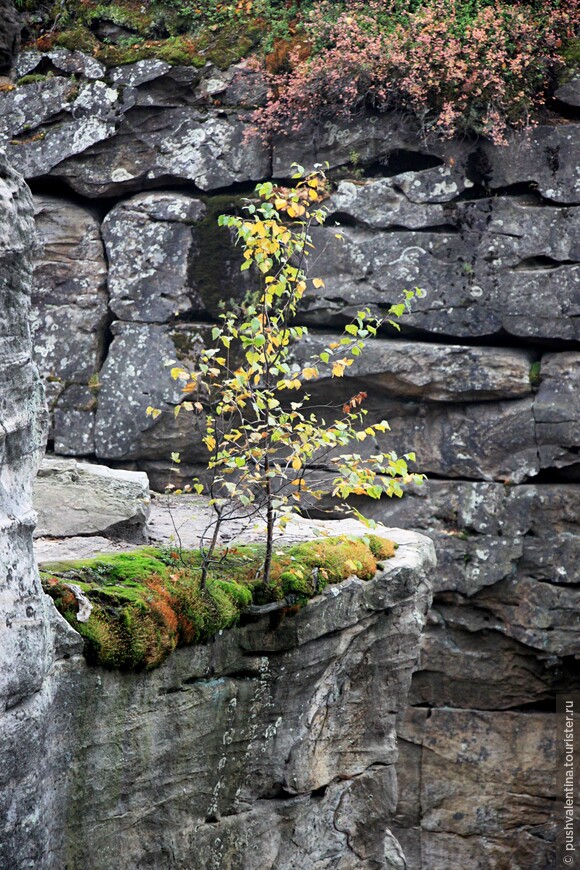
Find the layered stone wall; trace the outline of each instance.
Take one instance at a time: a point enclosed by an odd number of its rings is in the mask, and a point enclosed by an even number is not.
[[[579,126],[575,119],[579,85],[572,83],[560,92],[560,116],[499,148],[477,141],[424,143],[401,118],[386,115],[311,129],[269,147],[247,134],[251,108],[265,98],[261,77],[241,64],[226,71],[173,68],[156,60],[107,71],[92,58],[59,50],[45,55],[21,54],[17,75],[40,73],[48,77],[0,94],[0,117],[10,157],[34,186],[39,234],[45,246],[37,251],[34,290],[34,349],[53,407],[51,445],[58,454],[92,457],[145,470],[157,488],[167,483],[170,450],[181,450],[185,472],[198,472],[204,459],[198,434],[170,413],[154,421],[144,415],[148,404],[171,410],[181,397],[162,366],[167,358],[187,359],[204,340],[220,300],[241,292],[235,251],[215,225],[216,214],[238,206],[258,178],[287,177],[291,163],[328,162],[336,175],[327,226],[319,230],[313,270],[326,284],[307,298],[301,320],[311,327],[310,346],[318,347],[362,306],[383,313],[407,289],[419,285],[427,292],[406,318],[401,336],[384,332],[343,382],[331,382],[337,401],[364,388],[371,418],[388,418],[393,429],[380,446],[415,452],[431,483],[401,502],[375,506],[376,519],[428,532],[435,539],[440,556],[435,601],[409,708],[399,721],[403,752],[401,801],[392,818],[413,870],[449,870],[452,855],[460,868],[544,868],[553,856],[553,701],[560,687],[578,688],[579,522],[580,367]],[[328,396],[330,381],[322,375],[313,396]]]
[[[396,808],[397,713],[404,709],[431,595],[433,544],[424,536],[392,530],[400,545],[395,555],[366,584],[354,577],[328,589],[295,615],[257,616],[206,644],[178,651],[155,673],[135,675],[88,667],[82,654],[82,638],[59,615],[42,591],[32,549],[32,483],[45,446],[46,418],[43,390],[31,354],[29,315],[33,213],[30,192],[0,153],[0,616],[0,866],[11,870],[79,868],[186,868],[244,870],[340,866],[348,870],[404,870],[403,850],[388,828],[387,814]]]

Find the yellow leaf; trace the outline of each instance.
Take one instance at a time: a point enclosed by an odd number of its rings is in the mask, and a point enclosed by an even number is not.
[[[343,377],[345,365],[341,362],[338,361],[333,364],[332,369],[332,375],[335,377]]]
[[[314,278],[312,282],[315,288],[322,288],[325,286],[324,281],[320,278]]]
[[[294,470],[298,470],[302,467],[302,463],[299,457],[295,456],[292,461],[291,465]]]
[[[277,210],[281,210],[285,209],[287,204],[285,200],[278,198],[274,200],[274,205]]]
[[[302,376],[303,374],[304,379],[309,380],[318,377],[319,372],[317,368],[313,367],[308,367],[303,370]]]

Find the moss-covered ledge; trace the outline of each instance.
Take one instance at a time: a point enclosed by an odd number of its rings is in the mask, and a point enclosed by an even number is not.
[[[404,864],[401,848],[388,828],[396,803],[396,716],[405,706],[412,673],[417,666],[420,640],[430,600],[434,561],[433,542],[421,535],[381,528],[376,533],[400,545],[368,581],[353,575],[325,587],[295,613],[258,616],[215,635],[210,641],[177,648],[158,668],[139,673],[86,665],[80,635],[52,608],[56,657],[41,690],[32,697],[25,712],[35,727],[22,728],[22,708],[7,711],[0,723],[2,769],[5,773],[0,848],[0,866],[107,870],[118,865],[120,845],[127,870],[149,867],[171,870],[187,867],[209,870],[310,870],[339,863],[344,870],[399,870]],[[359,524],[342,521],[329,523],[307,522],[287,536],[289,546],[320,534],[319,524],[334,536],[362,534]],[[24,832],[20,821],[31,805],[35,814]]]
[[[127,670],[148,670],[160,665],[177,646],[204,642],[248,616],[257,617],[267,612],[276,624],[299,609],[328,586],[355,576],[362,581],[371,581],[384,567],[384,562],[394,556],[398,545],[386,538],[373,534],[358,536],[342,534],[276,547],[269,583],[265,587],[259,576],[265,547],[258,543],[229,546],[216,553],[219,563],[207,578],[207,584],[202,589],[199,550],[145,547],[131,552],[102,555],[86,560],[45,565],[41,573],[42,585],[64,618],[84,637],[86,658],[89,663]]]

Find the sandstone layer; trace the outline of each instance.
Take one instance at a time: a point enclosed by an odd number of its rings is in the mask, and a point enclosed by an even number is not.
[[[184,414],[175,422],[171,411],[181,398],[163,365],[166,359],[193,360],[218,313],[218,301],[243,293],[231,239],[214,225],[216,214],[237,208],[259,178],[287,178],[292,160],[308,166],[327,161],[336,172],[327,225],[318,231],[315,271],[326,283],[307,297],[300,321],[312,328],[307,347],[317,349],[363,306],[383,314],[405,289],[419,286],[427,292],[403,321],[402,335],[385,331],[339,387],[324,371],[313,387],[314,402],[331,392],[338,405],[360,389],[367,392],[370,417],[389,419],[393,430],[380,447],[415,453],[432,482],[403,501],[377,505],[375,519],[428,533],[439,552],[435,599],[407,712],[401,715],[401,799],[391,821],[413,870],[493,870],[539,870],[554,861],[553,700],[562,687],[578,688],[580,445],[580,251],[578,240],[580,194],[577,78],[560,88],[561,123],[542,124],[499,148],[482,141],[423,142],[402,118],[390,114],[311,126],[268,147],[247,135],[252,107],[264,101],[263,80],[245,68],[190,70],[151,60],[108,71],[92,58],[62,50],[20,55],[17,75],[49,70],[53,76],[0,94],[1,123],[10,156],[34,187],[40,235],[46,247],[36,253],[35,356],[45,377],[52,413],[51,446],[55,452],[147,471],[155,488],[162,489],[170,478],[170,451],[181,450],[184,474],[199,474],[205,460],[200,435]],[[155,422],[144,414],[149,403],[168,411]],[[464,733],[472,734],[469,753],[461,748]],[[54,338],[63,340],[61,361]]]

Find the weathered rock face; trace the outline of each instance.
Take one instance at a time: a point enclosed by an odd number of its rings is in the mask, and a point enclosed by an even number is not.
[[[65,200],[46,196],[36,196],[35,211],[37,234],[32,295],[32,326],[34,358],[47,386],[47,397],[52,416],[51,436],[59,453],[74,455],[89,455],[94,453],[94,420],[98,374],[105,354],[106,330],[109,316],[106,291],[107,269],[99,222],[91,211]]]
[[[440,555],[434,602],[422,643],[421,664],[413,679],[409,709],[400,717],[401,757],[399,768],[400,798],[393,827],[404,848],[410,870],[448,870],[451,854],[456,866],[485,870],[492,867],[543,868],[553,862],[556,821],[553,811],[554,725],[553,699],[558,692],[580,691],[577,661],[580,651],[578,563],[580,556],[580,484],[512,485],[434,481],[405,500],[375,510],[376,518],[429,532]]]
[[[34,356],[42,375],[58,379],[65,385],[69,383],[84,384],[101,368],[104,352],[104,332],[108,314],[106,285],[107,270],[99,222],[90,211],[56,197],[37,196],[35,200],[35,214],[38,237],[38,247],[35,259],[33,287],[33,338]]]
[[[191,309],[203,310],[203,304],[195,285],[195,274],[191,275],[192,265],[199,256],[199,249],[192,226],[204,217],[205,208],[202,202],[193,198],[174,194],[143,194],[123,202],[109,213],[103,225],[103,233],[110,263],[109,280],[110,305],[114,315],[123,320],[153,322],[162,322]]]
[[[17,13],[12,4],[9,0],[3,0],[0,4],[0,75],[4,75],[10,72],[20,44],[20,24]]]
[[[506,333],[521,338],[578,340],[576,317],[578,313],[579,253],[577,239],[578,209],[547,206],[535,195],[446,203],[414,204],[405,192],[408,173],[388,179],[385,191],[397,190],[399,201],[391,210],[388,195],[384,201],[382,218],[375,213],[378,182],[372,180],[355,188],[357,195],[340,193],[330,201],[331,215],[356,224],[340,230],[346,241],[338,241],[329,227],[318,230],[315,238],[322,253],[316,265],[329,289],[313,292],[306,301],[306,320],[316,326],[350,319],[361,306],[368,305],[379,314],[400,297],[401,289],[419,286],[427,293],[414,307],[405,324],[423,332],[462,338],[492,338]],[[367,187],[370,200],[370,218],[360,216],[366,210]],[[433,169],[414,174],[421,185],[421,175],[433,176]]]
[[[180,356],[186,360],[209,334],[209,328],[203,324],[181,324],[175,327],[146,323],[114,322],[112,326],[113,339],[105,365],[101,373],[102,386],[100,390],[95,429],[95,453],[101,459],[159,459],[167,457],[173,451],[183,451],[184,461],[200,454],[202,433],[198,422],[190,415],[179,421],[175,420],[171,409],[182,400],[180,385],[171,379],[166,362]],[[159,424],[151,417],[147,417],[146,410],[149,405],[171,412],[163,414]],[[183,355],[178,351],[182,335],[187,346]]]
[[[35,519],[32,508],[32,483],[45,446],[45,417],[43,411],[43,394],[37,371],[32,362],[29,326],[31,253],[34,231],[32,198],[22,179],[10,169],[0,151],[0,538],[0,595],[3,640],[0,649],[0,710],[18,705],[27,697],[39,689],[50,663],[50,633],[47,608],[32,556],[32,531]]]
[[[30,180],[50,174],[63,180],[75,191],[89,197],[108,196],[155,185],[168,180],[191,183],[201,190],[210,190],[264,177],[269,174],[269,153],[258,137],[244,141],[244,134],[249,127],[250,112],[234,109],[209,112],[201,107],[208,96],[193,89],[201,74],[194,70],[186,70],[185,90],[191,95],[188,104],[174,103],[175,79],[173,74],[155,76],[157,88],[167,95],[165,100],[150,94],[151,83],[135,77],[135,87],[95,80],[93,65],[79,64],[80,84],[73,83],[63,74],[73,67],[73,58],[63,65],[59,57],[56,64],[58,74],[47,82],[34,82],[0,96],[1,113],[9,160]]]
[[[386,809],[396,807],[396,712],[402,709],[417,654],[419,635],[430,601],[428,576],[433,566],[432,546],[426,537],[401,533],[398,554],[372,582],[364,583],[352,578],[320,595],[305,609],[274,626],[266,618],[231,631],[208,645],[177,651],[157,672],[127,675],[88,668],[70,636],[61,640],[61,652],[71,657],[55,663],[40,692],[0,718],[1,819],[0,861],[4,867],[91,867],[109,870],[122,848],[126,868],[264,868],[319,867],[339,859],[344,870],[405,870],[404,857],[385,823]]]
[[[50,457],[45,457],[35,482],[34,493],[34,506],[38,515],[36,536],[63,537],[77,535],[120,534],[129,537],[143,537],[143,529],[148,517],[150,501],[148,477],[143,473],[109,468],[103,466]]]
[[[576,75],[571,79],[556,90],[555,97],[563,103],[569,106],[576,107],[580,107],[580,78]]]
[[[471,710],[436,709],[432,710],[410,708],[399,724],[401,740],[401,797],[394,829],[401,840],[410,868],[427,867],[436,870],[455,868],[513,868],[517,870],[539,870],[551,864],[554,832],[553,803],[551,799],[554,761],[552,747],[554,725],[552,715],[540,713],[498,712],[488,713]]]

